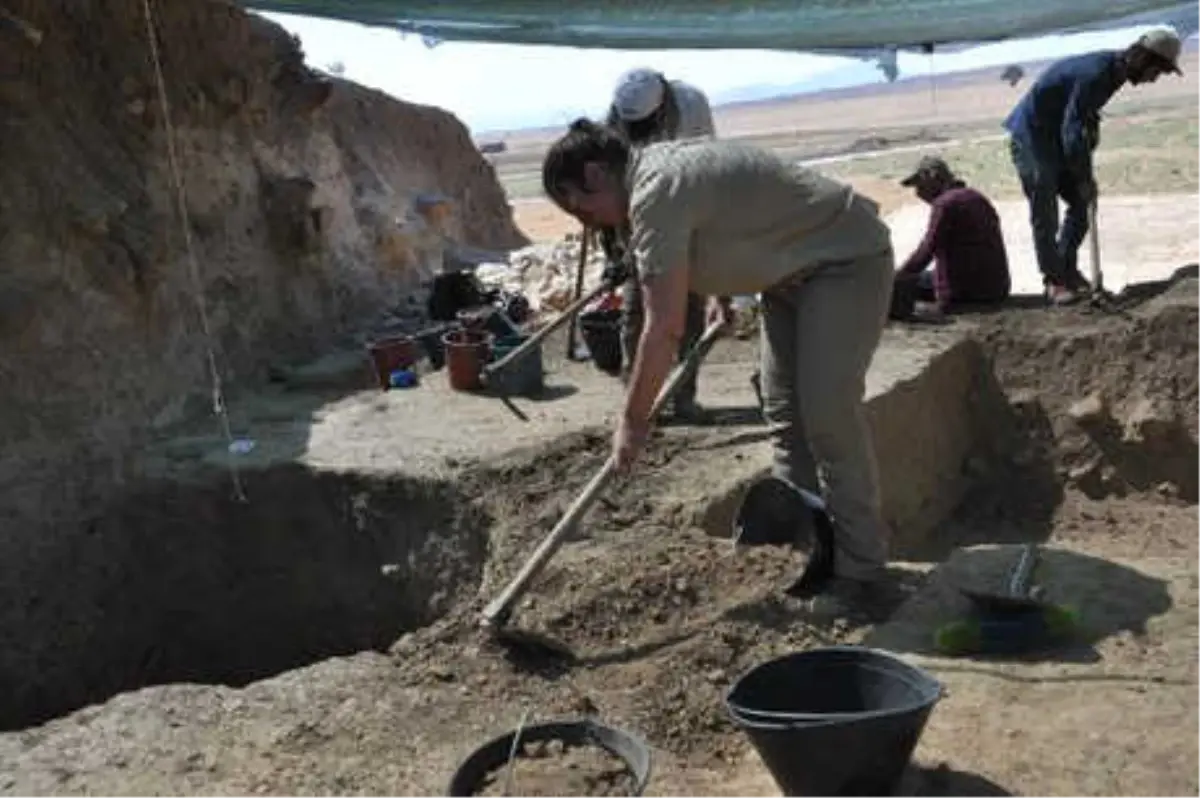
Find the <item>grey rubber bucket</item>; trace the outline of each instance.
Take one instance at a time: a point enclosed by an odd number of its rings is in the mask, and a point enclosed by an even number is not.
[[[536,396],[544,390],[544,369],[542,347],[539,345],[519,359],[510,363],[506,370],[494,373],[489,379],[490,385],[503,395]],[[492,347],[492,362],[497,361],[506,356],[529,338],[524,335],[510,335],[495,340]]]
[[[921,670],[881,651],[857,646],[836,646],[785,655],[754,667],[735,682],[724,699],[732,720],[747,736],[785,796],[890,795],[900,781],[932,711],[944,693],[941,684]]]

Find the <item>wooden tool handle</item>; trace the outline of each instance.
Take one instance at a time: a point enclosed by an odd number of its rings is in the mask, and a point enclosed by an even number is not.
[[[615,475],[616,463],[610,454],[601,468],[587,484],[555,527],[542,541],[519,572],[504,589],[499,596],[486,606],[482,614],[482,625],[495,627],[504,625],[516,601],[525,593],[533,579],[538,575]],[[721,327],[713,326],[708,329],[682,362],[675,368],[656,398],[651,411],[651,418],[656,417],[664,405],[679,388],[688,372],[698,366],[721,334]]]
[[[581,233],[581,243],[579,260],[577,266],[576,280],[573,297],[576,301],[581,297],[583,288],[584,274],[588,257],[589,243],[592,236],[589,228],[584,224]],[[575,357],[577,327],[573,322],[568,332],[566,357],[568,361],[573,361]]]
[[[1094,200],[1088,206],[1089,226],[1089,232],[1091,279],[1093,290],[1097,292],[1103,291],[1103,274],[1101,264],[1098,224],[1098,202]]]

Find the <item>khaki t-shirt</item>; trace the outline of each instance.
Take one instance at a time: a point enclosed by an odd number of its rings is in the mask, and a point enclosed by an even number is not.
[[[679,120],[675,140],[679,140],[706,137],[715,138],[715,127],[710,105],[706,96],[701,90],[676,79],[670,84],[674,93],[679,112]]]
[[[819,265],[884,254],[891,250],[889,230],[879,217],[876,204],[857,194],[848,186],[800,166],[789,164],[768,151],[730,141],[693,140],[656,143],[633,153],[625,178],[630,196],[630,246],[641,274],[648,278],[675,268],[690,269],[690,291],[706,295],[757,294],[788,278]]]

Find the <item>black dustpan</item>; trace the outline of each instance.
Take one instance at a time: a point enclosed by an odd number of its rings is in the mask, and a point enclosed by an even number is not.
[[[784,591],[791,595],[801,597],[812,595],[833,576],[834,540],[834,525],[822,499],[815,494],[779,477],[767,476],[754,483],[744,496],[734,521],[733,538],[735,546],[789,545],[806,555],[807,560],[801,575]]]
[[[1027,544],[1022,548],[1020,556],[1010,574],[1006,592],[988,592],[962,587],[958,588],[972,603],[976,611],[985,615],[1009,615],[1043,610],[1047,605],[1038,589],[1031,587],[1032,576],[1040,555],[1039,547],[1035,544]]]

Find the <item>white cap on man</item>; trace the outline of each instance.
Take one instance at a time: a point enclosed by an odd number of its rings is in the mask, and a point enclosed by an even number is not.
[[[614,95],[613,105],[619,117],[626,122],[634,122],[647,118],[661,106],[664,98],[663,83],[660,73],[648,68],[636,68],[628,71],[622,75],[618,82]]]
[[[1137,45],[1159,57],[1175,74],[1182,74],[1177,62],[1181,51],[1181,44],[1178,34],[1171,27],[1160,27],[1147,32],[1138,39]]]

